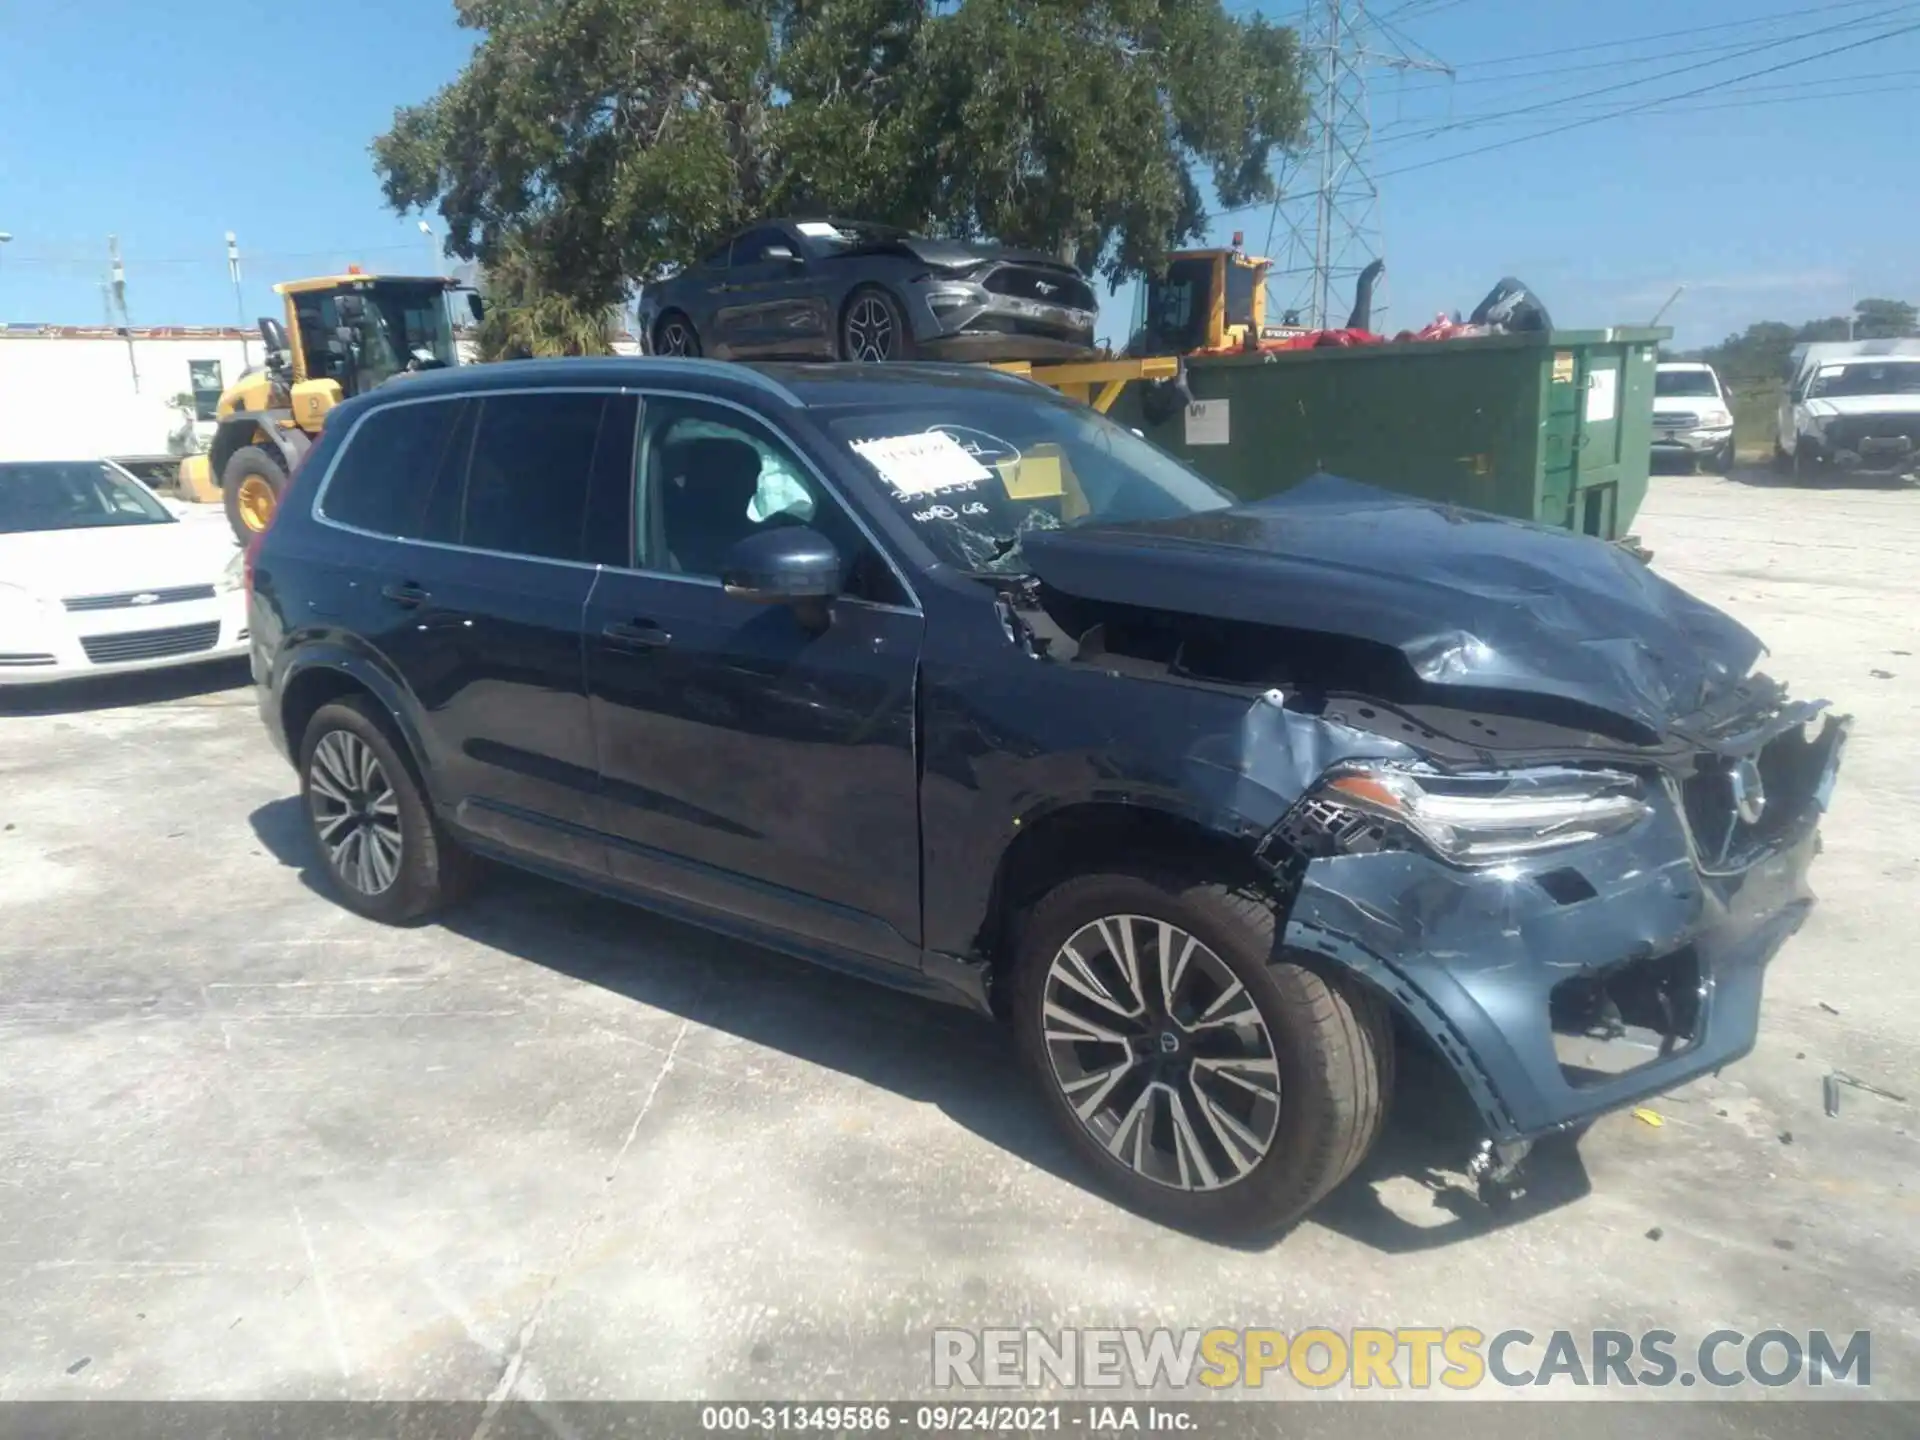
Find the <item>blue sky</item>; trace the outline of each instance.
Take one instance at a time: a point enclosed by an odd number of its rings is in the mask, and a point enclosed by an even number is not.
[[[1389,22],[1377,45],[1446,59],[1456,75],[1378,73],[1371,84],[1391,327],[1421,324],[1437,310],[1469,309],[1503,273],[1527,279],[1565,326],[1644,321],[1683,281],[1689,288],[1666,315],[1683,345],[1706,343],[1759,318],[1798,319],[1844,311],[1857,295],[1920,299],[1920,152],[1912,133],[1920,95],[1920,4],[1888,0],[1620,0],[1601,8],[1560,0],[1377,0],[1368,9]],[[422,269],[432,253],[415,220],[385,210],[366,150],[398,105],[423,99],[457,72],[472,43],[443,0],[329,0],[322,10],[262,0],[96,0],[61,5],[0,1],[0,232],[0,320],[97,322],[108,233],[120,236],[134,323],[210,323],[235,319],[222,235],[233,228],[243,249],[247,318],[270,309],[270,282],[358,261],[371,269]],[[1700,96],[1445,163],[1447,157],[1707,85]],[[1239,227],[1259,249],[1270,217],[1264,210],[1218,220],[1216,239]],[[1103,333],[1124,331],[1124,294],[1103,318]],[[1299,5],[1231,5],[1284,19]],[[1816,61],[1814,53],[1864,40],[1872,43]]]

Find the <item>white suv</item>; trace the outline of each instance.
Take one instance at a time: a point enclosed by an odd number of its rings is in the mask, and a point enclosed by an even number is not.
[[[1684,460],[1690,469],[1704,462],[1708,469],[1723,474],[1730,470],[1734,459],[1733,421],[1730,395],[1711,366],[1700,362],[1670,362],[1657,365],[1653,406],[1653,455]]]

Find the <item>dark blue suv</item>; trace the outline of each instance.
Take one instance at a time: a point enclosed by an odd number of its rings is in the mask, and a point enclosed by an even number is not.
[[[411,922],[452,900],[484,854],[896,985],[971,1004],[1008,1019],[1066,1137],[1131,1203],[1181,1225],[1245,1233],[1292,1221],[1349,1173],[1376,1138],[1391,1092],[1396,1041],[1422,1044],[1451,1068],[1485,1124],[1477,1170],[1497,1180],[1532,1142],[1738,1057],[1754,1043],[1764,967],[1807,912],[1806,874],[1847,726],[1751,670],[1760,644],[1737,624],[1601,542],[1320,479],[1246,505],[1090,409],[998,372],[932,365],[749,368],[692,359],[497,364],[406,378],[336,409],[250,564],[253,665],[266,727],[295,764],[316,843],[344,905],[380,921]]]

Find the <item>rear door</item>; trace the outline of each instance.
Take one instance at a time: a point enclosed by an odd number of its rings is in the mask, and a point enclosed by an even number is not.
[[[587,662],[610,837],[608,863],[614,877],[707,909],[787,932],[839,953],[916,969],[920,936],[918,812],[914,706],[922,618],[899,577],[836,496],[770,425],[733,408],[691,397],[647,396],[643,426],[637,568],[605,568],[589,606]],[[808,630],[790,609],[729,597],[718,582],[722,559],[733,542],[764,527],[805,524],[830,538],[843,557],[843,591],[825,631]]]
[[[580,626],[607,526],[594,515],[598,480],[623,529],[635,402],[608,392],[537,390],[394,404],[372,412],[357,426],[318,501],[322,520],[363,533],[360,609],[374,619],[366,635],[416,700],[437,798],[461,826],[514,850],[598,872],[603,852],[590,835],[597,781]]]

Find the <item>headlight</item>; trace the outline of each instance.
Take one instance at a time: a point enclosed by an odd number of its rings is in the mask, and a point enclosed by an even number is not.
[[[1730,412],[1723,408],[1708,408],[1701,413],[1701,425],[1705,428],[1724,428],[1732,424],[1732,417]]]
[[[244,582],[245,556],[244,551],[236,549],[223,571],[218,587],[221,592],[230,593],[241,589]]]
[[[1637,778],[1621,772],[1548,767],[1485,774],[1437,775],[1376,766],[1344,767],[1327,776],[1308,798],[1393,822],[1445,860],[1463,866],[1486,865],[1582,843],[1630,828],[1650,813]]]

